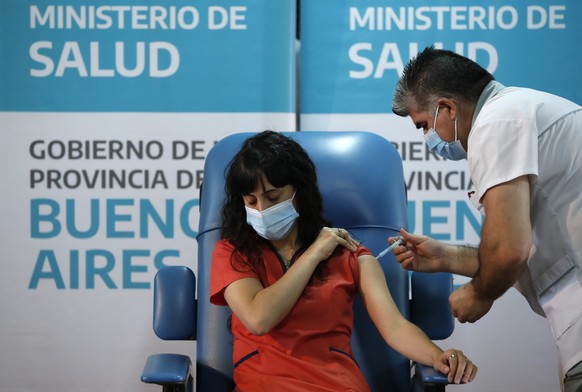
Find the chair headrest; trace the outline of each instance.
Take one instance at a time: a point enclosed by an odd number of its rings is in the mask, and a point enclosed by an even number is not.
[[[325,216],[337,227],[353,228],[364,227],[381,227],[396,230],[407,226],[406,195],[401,158],[392,144],[384,138],[370,132],[316,132],[310,131],[285,133],[302,145],[316,165],[319,185],[324,201]],[[200,233],[220,228],[221,224],[220,212],[224,197],[224,180],[227,166],[244,141],[255,133],[242,133],[229,136],[217,143],[211,150],[206,159],[201,200],[201,208],[211,213],[201,214]]]

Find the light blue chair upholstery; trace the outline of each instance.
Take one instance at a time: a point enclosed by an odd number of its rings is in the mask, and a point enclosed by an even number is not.
[[[195,383],[197,391],[231,391],[234,386],[232,379],[232,336],[226,327],[230,313],[229,308],[215,306],[209,303],[209,277],[212,251],[221,234],[221,208],[224,196],[224,178],[227,165],[250,133],[230,135],[213,147],[206,159],[200,205],[200,218],[198,240],[198,262],[197,279],[187,267],[167,267],[157,273],[154,288],[154,331],[160,338],[170,340],[190,339],[194,332],[197,342]],[[337,227],[344,228],[376,255],[387,246],[386,239],[390,236],[397,236],[400,228],[408,225],[406,196],[401,159],[394,147],[389,141],[375,134],[366,132],[297,132],[288,134],[304,147],[317,167],[319,184],[324,200],[325,216]],[[411,362],[387,346],[369,318],[361,301],[357,300],[354,306],[355,319],[352,346],[358,362],[373,391],[390,391],[401,392],[444,389],[446,377],[427,367],[411,375]],[[443,339],[451,335],[454,325],[447,299],[452,290],[452,278],[450,274],[411,274],[413,278],[396,263],[393,255],[389,254],[380,261],[386,275],[389,287],[396,303],[403,315],[417,324],[433,339]],[[193,390],[189,358],[181,355],[159,354],[148,357],[141,381],[163,385],[165,391],[182,390],[189,391]],[[197,284],[197,300],[193,301]]]

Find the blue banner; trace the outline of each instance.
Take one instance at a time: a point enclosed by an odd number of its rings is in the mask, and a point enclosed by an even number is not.
[[[546,0],[542,2],[529,0],[477,1],[432,1],[420,0],[398,1],[372,0],[344,0],[340,1],[311,1],[303,3],[301,9],[301,76],[302,80],[301,107],[303,114],[334,113],[391,113],[391,97],[398,78],[407,62],[426,46],[432,45],[455,51],[476,61],[489,70],[501,82],[507,85],[523,86],[548,91],[582,104],[582,75],[579,71],[582,55],[580,40],[582,36],[582,2],[566,0]]]
[[[288,98],[293,95],[294,79],[294,52],[289,50],[295,35],[294,2],[250,0],[243,2],[213,0],[199,1],[175,0],[157,3],[143,0],[125,2],[24,0],[5,0],[0,3],[1,54],[0,67],[0,111],[98,111],[117,112],[146,111],[171,112],[294,112],[294,101]]]

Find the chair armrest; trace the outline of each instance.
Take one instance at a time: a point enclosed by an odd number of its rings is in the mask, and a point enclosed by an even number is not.
[[[191,362],[189,357],[185,355],[175,354],[157,354],[149,356],[144,367],[141,378],[141,381],[145,383],[152,383],[161,385],[174,384],[186,384],[190,378],[191,368]]]
[[[425,384],[448,384],[448,380],[446,375],[442,373],[437,371],[432,367],[420,364],[416,364],[415,371],[416,376]]]
[[[197,311],[196,294],[196,279],[194,273],[188,268],[184,266],[171,266],[160,269],[157,273],[154,280],[154,297],[153,328],[156,335],[163,340],[194,340],[196,335],[196,315]]]

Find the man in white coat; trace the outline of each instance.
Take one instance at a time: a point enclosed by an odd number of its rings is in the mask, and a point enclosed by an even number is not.
[[[429,149],[451,160],[467,159],[472,180],[476,190],[472,197],[485,215],[479,248],[448,245],[428,237],[401,231],[404,243],[393,250],[397,259],[405,269],[428,272],[445,271],[472,277],[471,281],[452,293],[449,299],[454,316],[461,322],[475,322],[487,313],[495,300],[513,285],[525,296],[533,310],[547,319],[559,351],[559,359],[566,392],[582,392],[582,107],[561,97],[530,89],[504,86],[478,64],[453,52],[427,47],[405,67],[394,94],[392,109],[395,114],[410,117],[418,129],[422,129]]]

